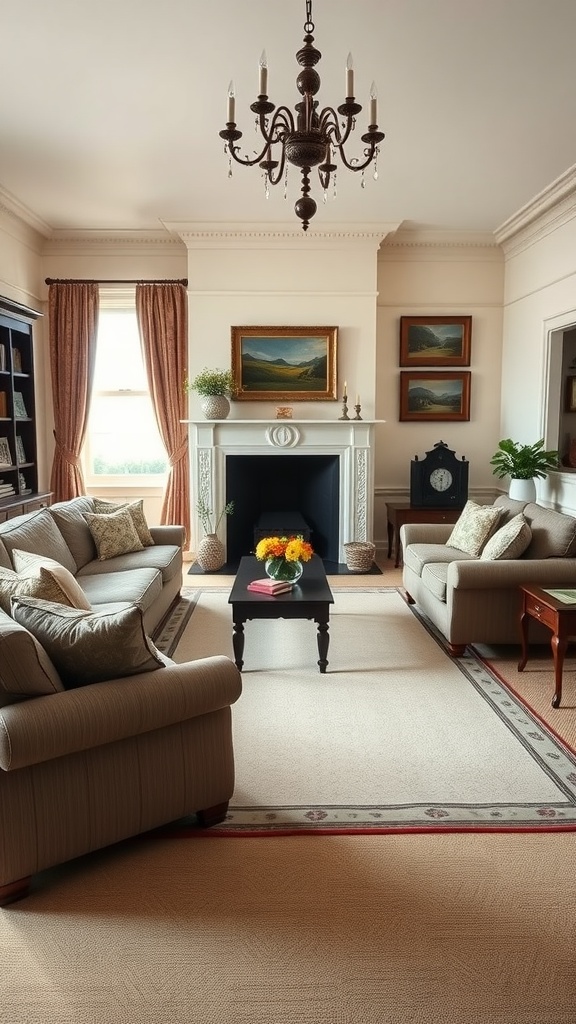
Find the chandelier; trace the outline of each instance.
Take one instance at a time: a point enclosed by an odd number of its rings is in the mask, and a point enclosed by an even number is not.
[[[313,46],[312,0],[306,0],[306,20],[304,24],[304,45],[295,55],[301,69],[295,82],[302,99],[295,106],[295,116],[289,106],[277,106],[268,100],[267,89],[268,67],[264,51],[259,61],[259,95],[249,108],[256,116],[256,131],[261,133],[263,144],[261,151],[254,157],[243,156],[237,144],[243,133],[237,129],[235,119],[235,95],[233,83],[229,86],[226,128],[220,131],[229,160],[228,176],[232,177],[232,161],[247,167],[258,164],[264,173],[266,198],[269,194],[269,185],[275,185],[284,179],[284,199],[287,195],[288,163],[301,170],[301,197],[295,203],[294,210],[305,232],[317,210],[317,203],[311,196],[310,173],[316,166],[326,202],[330,181],[336,188],[336,155],[348,170],[362,172],[374,161],[374,179],[378,178],[377,163],[379,145],[385,137],[377,126],[377,97],[374,82],[371,86],[368,130],[360,137],[365,146],[361,159],[346,157],[345,146],[356,125],[356,119],[363,107],[354,100],[354,73],[350,53],[346,64],[346,99],[337,109],[326,107],[319,111],[316,96],[322,83],[315,67],[321,58],[321,52]]]

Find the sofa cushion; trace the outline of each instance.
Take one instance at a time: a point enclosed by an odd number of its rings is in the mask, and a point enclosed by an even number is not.
[[[92,607],[113,602],[126,602],[137,605],[145,612],[162,594],[162,578],[157,569],[145,567],[129,570],[88,574],[83,573],[78,577],[87,600]],[[110,563],[92,563],[103,566]]]
[[[532,531],[524,515],[520,513],[495,531],[487,542],[480,556],[482,560],[507,560],[519,558],[527,549],[531,541]]]
[[[30,567],[21,573],[6,569],[0,568],[0,607],[6,614],[11,614],[11,598],[16,595],[36,597],[70,606],[74,605],[74,601],[69,595],[68,589],[49,570],[41,566],[39,567]],[[84,604],[86,600],[82,593],[82,603]]]
[[[109,605],[101,609],[89,612],[31,598],[14,598],[12,604],[13,617],[34,635],[44,648],[56,667],[65,688],[70,688],[151,671],[166,666],[144,629],[142,611],[137,606],[121,607]]]
[[[66,568],[48,557],[14,549],[12,553],[15,571],[24,575],[33,575],[41,571],[43,576],[51,576],[67,597],[71,606],[92,610],[83,590],[74,577]],[[31,596],[45,596],[40,594]]]
[[[156,569],[161,575],[163,583],[167,583],[182,572],[182,555],[181,548],[173,545],[159,544],[105,561],[94,560],[82,568],[77,575],[84,589],[84,577],[92,575],[134,571],[144,569]]]
[[[461,550],[436,543],[417,543],[408,544],[403,553],[404,564],[415,572],[418,576],[422,576],[424,566],[429,563],[437,563],[442,562],[449,563],[455,560],[474,560],[474,556],[469,555]]]
[[[13,518],[0,525],[0,535],[5,546],[11,556],[14,548],[48,556],[64,566],[75,575],[77,566],[70,550],[50,513],[49,508],[43,508],[35,512]]]
[[[447,577],[449,562],[439,563],[432,562],[427,564],[423,567],[422,574],[422,581],[430,592],[442,602],[446,603]]]
[[[563,557],[573,554],[576,546],[576,518],[538,505],[534,503],[528,503],[523,510],[532,531],[532,540],[525,554],[527,559],[543,559],[553,557]]]
[[[71,552],[78,570],[96,557],[96,549],[92,535],[84,517],[84,512],[93,512],[93,498],[86,496],[81,496],[67,501],[57,503],[49,507],[49,511]]]
[[[527,502],[511,499],[508,495],[502,494],[497,497],[493,503],[494,507],[499,507],[502,511],[502,517],[500,521],[500,525],[504,525],[517,515],[523,512]]]
[[[447,541],[447,546],[453,547],[470,555],[475,556],[479,555],[483,546],[499,522],[503,513],[498,506],[482,506],[468,499]]]
[[[141,542],[144,547],[153,545],[154,541],[148,526],[143,509],[143,500],[141,499],[129,503],[125,502],[115,503],[93,498],[93,512],[99,514],[108,514],[123,509],[127,509],[131,516],[135,527]]]
[[[12,698],[24,696],[40,696],[62,691],[64,687],[55,668],[47,654],[33,635],[4,612],[0,611],[0,692]]]
[[[85,513],[84,516],[96,545],[98,560],[106,560],[116,556],[143,549],[143,545],[138,535],[131,514],[125,509],[121,509],[115,512],[104,514]]]

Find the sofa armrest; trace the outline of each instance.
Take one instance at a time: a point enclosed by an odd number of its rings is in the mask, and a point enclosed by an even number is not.
[[[161,525],[148,527],[155,544],[162,545],[173,545],[183,547],[185,542],[185,531],[183,526],[177,525]]]
[[[227,707],[237,700],[241,692],[241,675],[232,661],[223,655],[180,664],[175,664],[146,673],[98,683],[24,701],[0,708],[0,768],[9,771],[148,732]]]
[[[576,558],[549,558],[547,559],[483,560],[455,561],[449,564],[447,575],[447,588],[458,589],[510,589],[523,584],[531,584],[543,587],[566,584],[573,586],[576,578]]]
[[[412,523],[408,524],[403,524],[400,529],[400,538],[404,552],[407,546],[412,543],[440,544],[445,545],[454,527],[454,524],[440,523],[435,524],[431,523]]]

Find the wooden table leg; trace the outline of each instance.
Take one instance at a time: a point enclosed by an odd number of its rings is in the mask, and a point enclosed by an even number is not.
[[[562,692],[562,679],[564,659],[567,647],[567,640],[554,634],[551,640],[551,644],[554,662],[555,674],[555,692],[553,696],[551,704],[553,708],[558,708],[560,704]]]
[[[392,522],[388,518],[387,525],[387,535],[388,543],[387,558],[391,559],[394,528]]]
[[[528,659],[528,637],[529,617],[523,609],[520,619],[521,645],[522,649],[521,658],[518,664],[518,670],[520,673],[524,669]]]
[[[325,674],[328,663],[327,656],[329,645],[329,624],[328,620],[316,620],[318,627],[317,636],[317,640],[319,656],[318,662],[320,673]]]
[[[244,634],[244,629],[243,620],[233,620],[233,646],[235,663],[240,672],[243,666]]]

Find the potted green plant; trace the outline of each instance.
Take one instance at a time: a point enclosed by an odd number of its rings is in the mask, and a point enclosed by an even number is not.
[[[231,370],[210,369],[206,367],[191,380],[187,377],[184,383],[184,388],[187,393],[194,391],[202,398],[202,409],[207,419],[224,419],[228,416],[230,409],[229,397],[235,392],[235,383],[233,374]]]
[[[493,474],[501,479],[508,475],[511,479],[509,496],[521,500],[535,500],[536,492],[534,480],[538,478],[544,478],[550,469],[558,468],[559,461],[558,451],[544,449],[544,437],[531,445],[520,444],[508,438],[500,441],[497,450],[491,458],[490,463],[493,467]]]

